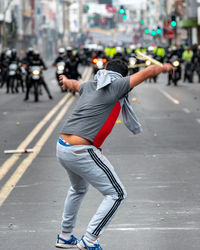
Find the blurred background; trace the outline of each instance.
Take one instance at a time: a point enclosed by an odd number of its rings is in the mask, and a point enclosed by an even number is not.
[[[139,137],[127,132],[121,115],[110,137],[104,144],[103,151],[113,163],[129,195],[127,201],[102,240],[103,250],[200,250],[200,132],[200,0],[0,0],[0,137],[0,250],[8,250],[17,245],[17,250],[54,249],[57,232],[60,228],[60,222],[65,194],[70,184],[66,177],[65,173],[56,160],[55,148],[58,136],[64,123],[76,106],[80,95],[67,89],[64,91],[59,80],[60,75],[64,75],[71,79],[86,82],[93,79],[98,70],[102,70],[108,61],[114,59],[124,60],[128,67],[128,74],[132,75],[152,64],[170,63],[174,68],[174,74],[161,74],[146,80],[129,94],[129,99],[143,127],[143,132]],[[80,211],[75,236],[81,238],[90,218],[98,205],[101,194],[91,188]]]
[[[40,50],[43,57],[51,60],[55,55],[59,47],[69,45],[77,47],[87,43],[99,43],[121,45],[124,43],[132,43],[141,46],[147,47],[156,44],[167,46],[185,44],[186,46],[200,43],[200,5],[199,1],[193,0],[142,0],[140,1],[134,0],[40,0],[0,0],[0,50],[8,48],[16,48],[19,53],[23,55],[29,46]]]

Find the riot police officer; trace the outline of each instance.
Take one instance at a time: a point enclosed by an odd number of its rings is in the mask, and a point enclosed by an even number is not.
[[[113,58],[114,59],[119,59],[125,62],[126,63],[130,62],[129,61],[127,57],[124,53],[124,49],[122,47],[118,46],[117,48],[116,46],[116,53]]]
[[[193,83],[193,77],[195,72],[197,73],[199,82],[200,84],[200,52],[197,45],[194,45],[193,50],[193,55],[191,60],[192,66],[192,75],[191,79]]]
[[[7,84],[7,93],[9,93],[9,91],[10,87],[13,94],[15,90],[16,93],[18,93],[18,86],[20,85],[22,89],[22,92],[24,92],[24,87],[22,73],[21,66],[21,61],[17,55],[17,52],[15,48],[12,48],[8,55],[8,67]],[[11,74],[11,72],[14,72],[14,75]],[[14,65],[14,69],[13,67]]]
[[[58,55],[53,64],[53,66],[54,66],[58,65],[56,64],[62,61],[66,61],[65,48],[62,47],[58,49]]]
[[[7,80],[7,70],[8,64],[6,58],[6,53],[4,50],[1,54],[0,59],[0,64],[1,78],[0,87],[2,88],[6,82]]]
[[[183,53],[182,55],[182,59],[183,59],[185,63],[184,76],[184,82],[185,82],[187,78],[191,84],[193,82],[192,75],[193,77],[192,70],[192,62],[193,52],[189,46]]]
[[[47,68],[44,62],[40,56],[40,55],[39,51],[35,50],[33,52],[33,56],[31,61],[30,59],[30,63],[27,66],[29,71],[32,66],[38,66],[44,69],[45,70],[47,70]],[[46,91],[48,95],[49,99],[53,99],[53,98],[47,85],[45,81],[43,76],[41,76],[41,78],[40,82],[41,86],[43,86]],[[25,101],[29,99],[29,93],[31,86],[31,84],[28,84],[28,87],[26,91],[25,99],[24,99]]]
[[[30,84],[31,86],[30,79],[30,73],[28,65],[30,65],[32,60],[33,60],[33,51],[34,51],[32,47],[29,47],[26,52],[26,56],[22,59],[23,67],[25,68],[26,72],[26,76],[25,80],[26,90],[30,88],[31,87]]]

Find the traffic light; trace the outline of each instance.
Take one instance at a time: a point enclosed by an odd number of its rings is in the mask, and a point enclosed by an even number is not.
[[[154,36],[156,35],[156,31],[154,30],[152,30],[152,34],[151,32],[152,36]]]
[[[170,23],[172,27],[176,27],[177,26],[176,17],[177,16],[173,15],[171,17],[171,23]]]
[[[84,4],[83,11],[84,13],[88,13],[88,12],[90,8],[88,4],[86,4],[85,6]]]
[[[119,12],[122,16],[123,19],[127,19],[126,9],[125,9],[123,5],[121,5],[119,11]]]
[[[144,20],[141,20],[140,23],[142,25],[144,25]]]
[[[127,15],[125,13],[123,16],[123,19],[127,19]]]
[[[119,11],[119,13],[123,15],[124,13],[125,15],[125,10],[124,6],[121,5]]]
[[[145,34],[149,34],[149,29],[147,28],[144,30]]]
[[[158,26],[156,32],[159,36],[162,32],[161,28],[159,27],[161,26]]]

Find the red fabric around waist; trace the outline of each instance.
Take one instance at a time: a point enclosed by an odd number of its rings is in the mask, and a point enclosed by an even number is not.
[[[111,112],[106,121],[94,139],[93,144],[96,147],[100,147],[103,143],[106,138],[110,133],[112,130],[119,115],[121,109],[120,102],[118,101]]]

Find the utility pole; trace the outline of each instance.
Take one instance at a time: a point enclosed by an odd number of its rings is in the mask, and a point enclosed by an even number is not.
[[[9,7],[13,0],[8,0],[7,4],[3,12],[3,50],[7,45],[7,39],[6,24],[6,19],[5,21],[6,17],[6,14]]]

